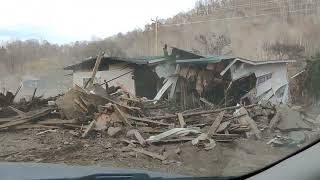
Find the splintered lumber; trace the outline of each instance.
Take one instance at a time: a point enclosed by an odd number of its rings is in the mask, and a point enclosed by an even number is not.
[[[184,118],[186,117],[195,116],[203,114],[209,114],[216,113],[226,110],[233,110],[239,108],[239,106],[232,106],[230,107],[222,108],[213,110],[201,111],[188,113],[184,113],[182,114]],[[167,116],[162,116],[148,117],[149,119],[154,120],[164,119],[177,118],[177,115],[165,115]],[[254,105],[243,106],[246,108],[250,108],[256,106],[256,104],[252,104]]]
[[[181,138],[169,139],[164,139],[157,141],[153,142],[153,144],[157,144],[168,143],[175,143],[184,142],[191,141],[195,138],[191,137],[179,137]]]
[[[254,133],[257,138],[257,139],[261,139],[261,133],[257,126],[257,125],[253,119],[249,116],[247,110],[243,107],[241,107],[238,112],[240,114],[246,114],[246,115],[239,118],[239,121],[241,125],[245,125],[248,124],[252,132]]]
[[[77,104],[80,108],[82,111],[82,112],[87,113],[88,113],[88,109],[86,108],[84,104],[81,103],[78,99],[74,99],[75,104]]]
[[[156,100],[160,100],[163,95],[172,84],[177,81],[178,77],[169,77],[167,81],[166,82],[158,92],[155,98],[153,99]]]
[[[83,139],[84,138],[88,135],[90,131],[94,129],[95,124],[95,120],[93,120],[86,129],[84,133],[82,135]]]
[[[240,117],[247,115],[245,114],[239,114],[241,115],[236,115],[232,117],[225,119],[223,119],[223,122],[234,120],[235,120]]]
[[[82,127],[83,126],[72,124],[63,124],[63,127],[73,129],[81,129]]]
[[[69,120],[53,119],[47,119],[49,120],[40,121],[36,124],[49,125],[56,125],[71,124],[76,124],[77,122],[75,119]]]
[[[52,108],[42,108],[42,109],[35,111],[31,111],[27,113],[25,113],[25,115],[21,117],[22,116],[17,116],[9,119],[12,119],[8,122],[0,125],[0,129],[15,126],[29,122],[45,116],[49,114],[52,110]],[[6,118],[7,120],[10,118]]]
[[[12,102],[13,102],[15,98],[21,89],[22,87],[22,82],[16,91],[11,101]]]
[[[37,89],[38,88],[35,88],[32,96],[31,101],[33,101],[34,100]]]
[[[207,132],[208,135],[215,134],[215,133],[217,130],[223,118],[225,111],[221,111],[223,112],[220,112],[213,123],[210,127]]]
[[[129,122],[126,116],[123,112],[124,111],[121,111],[119,107],[115,104],[113,106],[115,110],[115,111],[123,122],[125,123],[123,124],[126,124],[130,127],[132,127],[131,123]]]
[[[179,113],[177,114],[180,125],[181,128],[183,128],[187,125],[186,124],[183,117],[182,113]]]
[[[54,126],[50,126],[38,124],[21,124],[23,125],[18,125],[13,128],[16,129],[20,129],[18,130],[23,129],[33,129],[37,128],[42,129],[56,129],[60,127]]]
[[[148,151],[144,150],[145,149],[132,148],[133,151],[149,156],[155,159],[161,160],[162,161],[166,159],[166,157],[162,155]]]
[[[105,52],[100,52],[96,60],[95,65],[93,69],[91,77],[87,83],[85,84],[84,89],[88,87],[88,85],[92,85],[94,79],[98,70],[100,64],[103,56]]]
[[[132,111],[133,110],[141,110],[141,108],[135,107],[131,107],[120,103],[110,98],[103,94],[95,95],[97,94],[90,94],[90,95],[98,97],[101,97],[107,101],[111,102],[112,103],[127,109]]]
[[[214,107],[214,104],[213,104],[204,98],[201,97],[200,100],[201,101],[205,104],[212,108]]]
[[[40,135],[50,132],[57,132],[57,129],[47,129],[49,130],[42,131],[38,133],[36,133],[36,135]]]
[[[144,146],[146,142],[140,133],[137,129],[132,129],[127,132],[127,136],[134,136],[142,146]]]
[[[23,116],[26,114],[26,113],[22,111],[11,106],[9,106],[9,108],[16,112],[18,115]]]
[[[216,132],[222,132],[226,130],[229,125],[230,125],[231,121],[224,121],[226,122],[222,122],[219,126]]]
[[[144,122],[149,124],[153,124],[166,126],[170,126],[170,124],[157,121],[150,120],[146,118],[142,118],[130,116],[127,116],[127,118],[135,121]]]

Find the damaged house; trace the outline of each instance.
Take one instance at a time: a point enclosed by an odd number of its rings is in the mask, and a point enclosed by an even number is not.
[[[95,83],[107,85],[106,87],[119,86],[125,89],[133,95],[140,97],[146,97],[150,99],[159,100],[162,98],[169,99],[184,108],[199,106],[202,103],[210,106],[233,105],[239,103],[246,104],[257,103],[260,101],[268,100],[275,104],[283,103],[287,103],[289,98],[287,71],[287,63],[295,62],[291,60],[286,60],[276,61],[272,60],[264,61],[254,61],[241,58],[214,55],[206,56],[200,55],[180,49],[172,47],[169,55],[167,45],[164,48],[164,56],[132,58],[111,57],[105,56],[103,57],[94,80]],[[64,69],[73,71],[73,84],[82,87],[89,80],[97,58],[89,58],[77,64],[66,67]]]
[[[102,85],[108,85],[102,87],[107,88],[120,86],[131,94],[140,97],[146,97],[150,99],[154,98],[161,87],[164,81],[174,74],[175,70],[174,60],[179,59],[187,59],[198,58],[201,56],[175,48],[171,48],[171,53],[169,56],[166,47],[164,49],[164,56],[142,57],[133,58],[111,57],[104,55],[101,60],[98,70],[93,81],[95,83]],[[73,86],[77,85],[83,87],[88,82],[91,77],[93,69],[96,63],[97,57],[91,57],[81,62],[65,67],[64,70],[72,70]]]
[[[179,54],[183,54],[186,56],[193,56],[193,58],[181,58],[177,57],[171,64],[176,70],[167,80],[154,99],[159,100],[164,94],[168,95],[168,98],[175,101],[183,108],[198,106],[201,102],[211,106],[220,105],[234,105],[238,103],[247,104],[257,103],[261,101],[270,101],[274,104],[287,103],[289,98],[289,84],[287,74],[287,63],[296,62],[292,60],[285,60],[277,61],[273,60],[263,61],[254,61],[241,58],[222,56],[203,56],[194,54],[183,50],[179,50]]]
[[[130,93],[136,96],[151,98],[152,99],[156,94],[159,86],[161,86],[160,80],[155,71],[156,66],[160,63],[166,60],[166,59],[160,56],[158,57],[151,57],[129,58],[112,57],[104,56],[101,60],[97,73],[93,82],[99,84],[104,85],[105,88],[116,87],[120,86]],[[91,57],[79,63],[65,67],[64,70],[72,70],[73,80],[73,86],[77,85],[83,87],[90,78],[91,78],[92,70],[96,63],[97,57]]]

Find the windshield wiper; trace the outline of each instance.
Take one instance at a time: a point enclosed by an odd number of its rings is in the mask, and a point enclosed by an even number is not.
[[[179,177],[175,178],[161,177],[151,177],[147,174],[143,173],[121,174],[116,173],[114,174],[95,174],[81,177],[69,178],[48,179],[40,179],[43,180],[161,180],[165,179],[176,180],[182,180],[189,179],[196,180],[194,179],[201,180],[224,180],[235,179],[235,177]]]
[[[81,177],[67,178],[49,179],[40,179],[43,180],[112,180],[110,179],[115,180],[151,180],[164,179],[162,178],[151,178],[148,174],[142,173],[123,174],[122,173],[120,174],[115,173],[116,174],[95,174]]]

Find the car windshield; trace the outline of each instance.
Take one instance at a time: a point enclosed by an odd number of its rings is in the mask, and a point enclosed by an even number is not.
[[[320,92],[320,10],[320,1],[316,0],[174,0],[123,0],[119,1],[85,0],[32,0],[28,1],[2,0],[0,8],[0,110],[0,162],[22,162],[47,163],[147,170],[181,175],[202,176],[240,176],[262,168],[285,157],[318,139],[320,132],[319,98]]]

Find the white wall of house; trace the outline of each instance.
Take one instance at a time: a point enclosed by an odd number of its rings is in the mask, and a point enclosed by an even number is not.
[[[275,104],[284,103],[288,103],[289,96],[289,92],[287,72],[287,68],[286,63],[276,63],[272,64],[254,65],[242,63],[233,66],[230,68],[231,72],[232,80],[236,80],[242,77],[244,77],[254,73],[257,78],[257,82],[255,92],[255,97],[260,97],[265,100],[269,100]]]
[[[132,68],[128,67],[124,69],[126,65],[126,63],[120,63],[118,64],[114,64],[110,65],[108,70],[104,71],[98,71],[95,78],[94,82],[97,83],[104,83],[104,80],[108,81],[121,75],[133,70]],[[132,72],[108,83],[109,87],[112,86],[117,86],[121,85],[128,91],[133,94],[135,94],[135,86],[133,78],[132,80],[133,74]],[[85,86],[84,85],[85,80],[83,79],[87,79],[91,77],[92,73],[92,71],[77,71],[73,73],[73,86],[77,85],[81,87]]]

